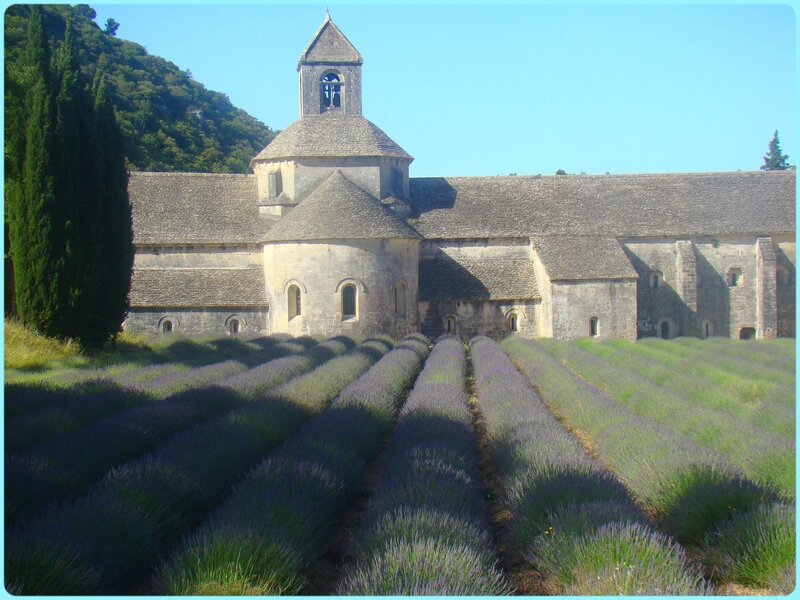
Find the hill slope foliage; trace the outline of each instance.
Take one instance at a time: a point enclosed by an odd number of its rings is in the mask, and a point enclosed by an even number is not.
[[[242,110],[235,108],[224,94],[212,91],[192,79],[191,74],[165,59],[148,54],[145,48],[135,43],[119,39],[101,29],[94,21],[95,11],[88,6],[45,5],[44,10],[44,32],[55,45],[64,40],[66,18],[72,16],[78,58],[83,71],[91,82],[99,72],[106,75],[109,97],[116,110],[125,139],[125,149],[131,170],[247,173],[249,160],[276,135],[271,129]],[[25,42],[29,9],[28,5],[13,5],[5,13],[6,107],[25,100],[29,92],[12,84],[21,79],[19,69]]]

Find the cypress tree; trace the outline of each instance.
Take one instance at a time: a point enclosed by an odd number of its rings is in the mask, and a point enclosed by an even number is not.
[[[12,188],[9,210],[9,231],[12,259],[14,263],[14,281],[17,307],[20,318],[42,334],[57,335],[61,332],[61,316],[59,312],[59,290],[61,286],[63,261],[60,251],[62,244],[62,229],[56,221],[56,186],[52,166],[56,144],[54,121],[55,110],[50,69],[50,52],[44,32],[40,6],[31,6],[28,35],[23,67],[29,90],[28,112],[25,130],[24,156],[19,169],[19,180]]]
[[[42,25],[42,12],[38,6],[31,7],[23,69],[26,98],[24,125],[16,134],[7,130],[6,165],[19,174],[6,184],[8,230],[18,313],[23,321],[44,335],[77,338],[86,344],[98,344],[116,333],[125,315],[133,259],[131,213],[127,192],[127,172],[119,129],[102,80],[89,91],[81,79],[71,21],[67,22],[64,41],[52,59]]]
[[[92,251],[97,259],[89,262],[95,267],[92,274],[93,284],[88,287],[94,291],[93,301],[96,307],[93,323],[86,328],[93,341],[101,341],[117,331],[127,311],[134,252],[131,208],[127,191],[128,175],[122,137],[114,110],[108,97],[105,78],[101,76],[94,86],[94,125],[93,161],[95,173],[92,211],[95,217],[92,223],[94,245]]]

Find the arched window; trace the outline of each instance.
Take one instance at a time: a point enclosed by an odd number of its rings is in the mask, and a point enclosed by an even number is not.
[[[782,286],[787,286],[791,284],[791,277],[788,269],[781,265],[776,266],[776,275],[777,285]]]
[[[239,333],[240,329],[240,323],[238,319],[231,319],[229,322],[229,332],[231,335],[235,335]]]
[[[406,316],[406,287],[404,281],[396,281],[393,287],[394,297],[394,309],[395,317],[404,319]]]
[[[745,327],[740,329],[739,336],[739,340],[747,340],[755,338],[756,334],[756,329],[751,327]]]
[[[650,287],[654,289],[660,288],[663,282],[663,273],[659,271],[655,271],[651,274],[650,283]]]
[[[335,73],[326,73],[321,80],[321,99],[323,111],[333,108],[341,108],[341,78]]]
[[[356,287],[351,284],[347,284],[342,289],[342,318],[345,319],[354,318],[357,313],[357,300]]]
[[[599,336],[598,335],[598,318],[596,317],[592,317],[589,324],[590,326],[590,336],[595,337]]]
[[[671,325],[668,320],[662,320],[659,325],[659,336],[664,339],[670,339],[672,336]]]
[[[172,333],[173,329],[173,325],[172,321],[168,320],[164,320],[161,327],[164,334]]]
[[[728,285],[731,287],[737,287],[743,285],[743,281],[742,272],[740,268],[731,268],[728,272]]]
[[[456,329],[456,320],[454,316],[450,315],[445,317],[444,324],[444,329],[446,333],[454,333]]]
[[[701,338],[708,338],[714,336],[714,328],[712,323],[708,319],[704,319],[701,323]]]
[[[301,292],[299,287],[293,284],[289,287],[287,292],[288,310],[288,318],[290,321],[296,317],[302,314],[301,299]]]
[[[510,332],[515,332],[519,331],[519,317],[515,312],[511,312],[508,316],[508,324]]]

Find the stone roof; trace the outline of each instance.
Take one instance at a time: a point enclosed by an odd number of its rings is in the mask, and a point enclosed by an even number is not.
[[[316,115],[305,115],[277,135],[251,162],[251,166],[255,161],[303,157],[391,157],[413,160],[411,156],[391,139],[380,129],[361,115],[346,115],[334,112],[329,112]]]
[[[402,220],[396,217],[392,211],[371,195],[350,180],[337,169],[285,216],[273,226],[265,238],[266,242],[353,239],[367,239],[418,238],[417,233]]]
[[[262,268],[252,268],[240,269],[230,268],[154,269],[134,269],[131,283],[130,302],[132,308],[169,307],[266,307],[268,303],[266,293],[264,273]]]
[[[257,202],[257,187],[255,175],[180,173],[156,173],[132,172],[130,176],[128,187],[133,216],[135,244],[190,244],[211,243],[215,244],[256,243],[262,238],[272,223],[259,217]]]
[[[412,224],[426,238],[515,237],[566,235],[612,237],[677,236],[793,232],[795,228],[795,173],[791,171],[776,172],[755,172],[596,176],[428,178],[410,179]]]
[[[567,236],[549,236],[530,239],[551,281],[637,278],[637,274],[618,241],[614,238]]]
[[[455,301],[533,299],[540,297],[532,261],[524,257],[484,258],[453,256],[441,252],[434,258],[419,260],[419,301]]]
[[[312,63],[316,62],[327,63],[341,63],[362,64],[363,60],[360,54],[336,25],[331,21],[330,15],[326,15],[322,25],[300,57],[300,63]]]

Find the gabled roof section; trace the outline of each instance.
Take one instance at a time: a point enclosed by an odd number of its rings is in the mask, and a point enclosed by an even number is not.
[[[304,157],[389,157],[413,160],[412,157],[379,128],[361,115],[346,115],[335,113],[325,113],[318,115],[307,115],[296,121],[280,133],[255,157],[251,163],[261,160],[268,160]]]
[[[615,238],[585,236],[548,236],[531,238],[531,242],[551,281],[601,280],[608,279],[636,279],[637,274],[619,243]]]
[[[135,245],[152,244],[158,245],[187,244],[257,244],[269,228],[272,222],[259,217],[257,201],[258,196],[256,178],[251,175],[188,173],[131,172],[128,184],[128,189],[132,210]]]
[[[220,268],[146,269],[136,268],[133,270],[130,297],[131,308],[176,307],[268,307],[263,268]]]
[[[328,177],[290,212],[274,225],[265,238],[266,242],[354,239],[394,239],[398,238],[417,239],[419,235],[402,220],[398,218],[378,200],[350,180],[337,169]]]
[[[337,26],[333,22],[328,14],[316,34],[300,57],[300,63],[340,63],[363,64],[363,59],[359,53]]]
[[[569,235],[625,238],[652,236],[672,237],[735,234],[762,234],[795,232],[795,188],[796,176],[794,171],[771,171],[765,172],[693,173],[673,174],[525,177],[410,178],[410,194],[415,227],[424,238],[446,238],[527,237]]]

